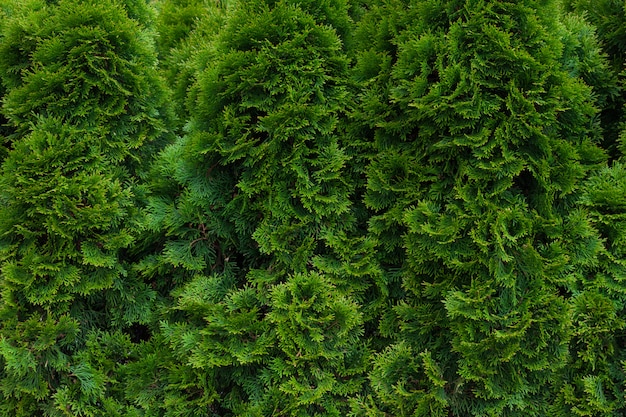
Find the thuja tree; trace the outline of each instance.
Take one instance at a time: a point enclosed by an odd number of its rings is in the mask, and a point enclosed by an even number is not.
[[[0,63],[3,84],[7,90],[2,112],[15,132],[12,137],[19,138],[27,134],[38,116],[53,116],[73,125],[99,129],[103,139],[111,145],[110,158],[125,164],[135,173],[144,172],[153,147],[163,146],[162,141],[156,141],[163,129],[160,117],[169,115],[164,104],[164,90],[154,68],[153,42],[141,21],[148,19],[150,12],[141,13],[141,7],[146,8],[146,3],[129,1],[125,3],[106,4],[85,16],[80,15],[86,6],[61,1],[57,6],[48,6],[43,2],[33,2],[20,8],[32,11],[21,18],[16,6],[16,18],[9,21],[5,28]],[[131,10],[136,19],[129,19],[127,10]]]
[[[368,169],[367,204],[378,213],[370,221],[370,230],[384,252],[396,254],[397,264],[387,267],[400,270],[404,295],[381,324],[381,332],[395,336],[396,341],[378,356],[371,379],[376,395],[372,407],[397,415],[444,416],[454,415],[534,416],[550,415],[549,406],[555,395],[553,386],[568,360],[568,343],[572,335],[570,296],[576,290],[582,269],[592,266],[603,245],[590,227],[585,210],[577,206],[582,180],[588,171],[604,162],[605,155],[595,144],[599,139],[593,90],[570,72],[564,63],[563,29],[557,4],[551,1],[491,2],[469,0],[465,1],[406,1],[397,5],[416,13],[410,25],[395,32],[385,44],[396,47],[397,54],[362,51],[359,67],[370,71],[372,85],[362,97],[363,118],[373,120],[373,139],[378,152]],[[381,108],[380,103],[390,103],[385,113],[370,110]]]
[[[348,22],[345,4],[338,2],[253,1],[240,3],[203,56],[189,99],[192,117],[186,135],[163,153],[156,169],[172,181],[155,183],[155,191],[166,194],[151,201],[148,219],[149,227],[166,232],[161,253],[145,261],[146,273],[167,274],[175,297],[161,326],[163,342],[170,346],[169,364],[155,363],[135,387],[142,398],[159,398],[152,407],[165,407],[165,415],[300,415],[347,415],[349,398],[363,387],[366,350],[359,338],[363,321],[357,296],[365,292],[369,279],[364,260],[372,255],[365,239],[351,236],[354,228],[348,160],[341,138],[341,120],[349,99],[346,93],[347,61],[334,22]],[[156,382],[161,377],[170,382],[167,388]]]
[[[212,2],[205,0],[167,0],[159,3],[157,18],[155,23],[156,29],[159,35],[157,39],[157,47],[159,54],[165,57],[175,48],[191,36],[198,25],[204,25],[205,21],[210,18],[211,13],[217,10],[226,8],[228,2]]]
[[[166,0],[159,4],[155,28],[157,35],[157,49],[159,56],[159,67],[173,92],[172,105],[179,118],[177,126],[181,128],[189,119],[189,109],[185,102],[187,92],[193,82],[194,74],[197,69],[198,52],[206,50],[223,25],[227,17],[228,5],[233,2],[223,1],[218,2],[207,0]]]
[[[5,156],[7,150],[5,146],[6,137],[10,135],[11,130],[8,126],[6,118],[0,112],[0,162]],[[11,6],[9,1],[0,1],[0,38],[4,34],[3,27],[8,20],[8,16],[11,11]],[[2,83],[0,81],[0,101],[4,95],[6,90]]]
[[[626,6],[623,2],[616,0],[601,0],[597,1],[583,0],[567,0],[563,2],[566,10],[575,12],[585,17],[588,21],[594,25],[603,44],[603,48],[608,55],[615,71],[620,73],[623,69],[623,63],[626,59]]]
[[[616,163],[595,173],[584,184],[580,204],[586,209],[585,214],[590,218],[592,226],[576,231],[580,236],[587,236],[587,242],[593,242],[600,236],[603,243],[594,262],[586,262],[586,267],[577,269],[580,277],[571,297],[573,329],[572,338],[569,345],[570,356],[561,378],[556,384],[555,401],[549,415],[562,416],[623,416],[626,412],[624,393],[626,378],[624,340],[626,325],[626,286],[624,280],[626,269],[626,257],[624,251],[624,231],[625,209],[623,195],[626,185],[625,168],[622,163]],[[580,251],[586,243],[581,239]]]
[[[623,218],[623,203],[620,198],[620,191],[624,186],[622,165],[617,163],[594,173],[581,187],[580,213],[589,220],[561,237],[580,242],[576,252],[583,253],[585,247],[598,249],[594,259],[585,259],[577,265],[572,258],[569,266],[577,276],[577,283],[571,290],[570,303],[573,333],[569,345],[569,358],[560,378],[554,378],[555,395],[550,414],[555,416],[588,415],[616,416],[624,413],[623,335],[624,331],[624,261],[622,228]],[[621,107],[623,103],[616,79],[616,73],[611,68],[609,59],[614,61],[614,57],[608,56],[601,52],[598,44],[603,45],[610,51],[602,38],[596,39],[593,28],[579,16],[571,14],[562,18],[566,31],[560,36],[564,47],[562,61],[570,75],[581,77],[593,90],[601,111],[602,143],[612,159],[619,158],[619,142],[617,136],[620,126]],[[607,4],[600,2],[597,6],[599,11]],[[606,36],[604,28],[597,32]],[[611,13],[624,13],[617,9]]]
[[[620,161],[595,173],[583,186],[583,193],[580,202],[589,214],[593,228],[579,231],[583,234],[601,236],[603,244],[595,262],[581,271],[579,283],[571,301],[572,306],[573,332],[570,344],[570,355],[551,415],[598,415],[609,416],[624,415],[626,408],[624,401],[624,296],[624,245],[623,228],[624,206],[621,197],[624,186],[624,167]],[[612,159],[623,159],[624,137],[622,117],[624,102],[623,93],[615,88],[615,75],[623,76],[624,46],[622,41],[626,34],[622,24],[626,16],[624,4],[611,1],[590,2],[586,1],[567,1],[565,7],[580,14],[597,28],[598,39],[612,66],[602,71],[598,65],[598,57],[592,53],[583,53],[576,66],[568,67],[576,70],[586,82],[593,86],[602,109],[603,143]],[[579,52],[588,49],[593,38],[579,36],[588,31],[579,18],[570,16],[565,21],[577,36],[565,38],[564,43],[570,51],[575,43]]]
[[[165,138],[159,111],[163,110],[164,90],[155,70],[155,54],[142,26],[127,15],[127,6],[111,1],[60,1],[52,5],[37,1],[15,5],[15,16],[4,24],[0,47],[0,70],[6,91],[2,111],[14,131],[10,137],[11,148],[0,170],[0,292],[0,411],[13,416],[132,415],[132,408],[125,405],[123,384],[119,372],[124,363],[132,360],[133,342],[142,337],[143,325],[150,321],[154,290],[141,281],[131,268],[132,250],[138,235],[136,220],[140,191],[138,183],[151,152]],[[146,5],[139,2],[133,5],[134,14]]]
[[[406,29],[416,20],[420,10],[409,7],[401,0],[395,0],[390,2],[371,2],[355,28],[354,43],[352,54],[355,58],[355,64],[351,72],[354,83],[352,93],[357,99],[357,103],[350,115],[348,126],[348,133],[355,163],[359,178],[365,182],[359,192],[359,200],[363,200],[364,191],[372,181],[372,174],[366,172],[371,161],[386,145],[377,131],[383,121],[396,118],[402,110],[389,105],[390,69],[397,58],[399,38]],[[382,291],[379,295],[373,325],[378,320],[393,320],[390,307],[396,303],[403,295],[399,265],[404,261],[405,255],[401,242],[402,230],[393,223],[388,223],[385,231],[374,236],[370,233],[367,238],[376,245],[370,264],[383,266],[379,280]],[[381,339],[378,344],[379,349],[386,346],[389,342],[385,339],[394,334],[396,330],[386,333],[377,331]],[[378,209],[367,202],[367,224]]]
[[[603,76],[620,77],[623,83],[624,62],[626,62],[626,6],[623,2],[612,0],[604,0],[593,2],[586,0],[568,0],[564,2],[565,9],[579,15],[592,24],[601,44],[603,52],[607,55],[610,64]],[[600,103],[602,110],[601,114],[604,131],[603,146],[610,152],[610,157],[619,158],[619,149],[618,138],[623,135],[622,130],[622,120],[624,112],[625,99],[623,94],[617,94],[613,92],[604,103]],[[583,62],[583,68],[589,62]]]
[[[619,416],[626,415],[624,370],[625,358],[624,340],[626,321],[624,282],[625,262],[623,229],[624,225],[624,202],[622,198],[624,187],[624,128],[620,116],[624,108],[615,109],[614,103],[618,103],[623,107],[623,93],[614,102],[604,106],[604,112],[606,129],[604,143],[615,162],[594,174],[585,182],[580,204],[587,209],[595,232],[602,238],[603,245],[595,263],[581,271],[581,278],[572,298],[573,335],[570,345],[570,358],[562,378],[559,394],[551,411],[553,415],[576,415]],[[624,7],[613,2],[600,2],[593,6],[588,2],[568,2],[598,27],[598,35],[614,66],[614,71],[622,72],[623,50],[619,40],[624,34],[618,23],[624,20]]]

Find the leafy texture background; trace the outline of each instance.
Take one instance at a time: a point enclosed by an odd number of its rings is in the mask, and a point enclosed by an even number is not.
[[[625,416],[625,208],[623,49],[625,8],[617,1],[349,0],[157,0],[0,0],[0,414],[15,416],[137,416],[182,417],[231,416]]]

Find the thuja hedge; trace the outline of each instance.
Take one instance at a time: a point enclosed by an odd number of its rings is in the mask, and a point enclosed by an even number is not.
[[[626,170],[624,163],[621,31],[624,9],[581,1],[388,0],[359,1],[303,0],[102,0],[0,1],[1,158],[0,173],[0,414],[19,416],[625,416]]]
[[[1,108],[10,133],[5,139],[6,154],[1,167],[0,262],[1,267],[0,330],[0,414],[16,416],[55,415],[129,415],[130,411],[120,379],[120,367],[134,355],[133,340],[140,336],[134,330],[153,321],[153,301],[157,294],[134,270],[134,251],[141,234],[139,220],[150,157],[167,141],[167,94],[156,67],[156,59],[148,29],[140,17],[149,15],[147,6],[137,2],[133,7],[109,1],[63,1],[51,3],[36,1],[15,3],[6,12],[0,49],[0,71],[5,92]]]

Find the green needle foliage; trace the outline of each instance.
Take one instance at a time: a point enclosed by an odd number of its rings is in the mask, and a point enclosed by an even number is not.
[[[145,29],[129,16],[125,6],[111,1],[77,2],[69,0],[51,4],[36,1],[14,6],[11,16],[2,26],[0,70],[6,91],[2,111],[13,131],[9,138],[10,148],[0,170],[0,318],[0,413],[17,416],[98,416],[131,415],[116,375],[123,363],[132,360],[133,344],[141,335],[132,330],[150,322],[154,292],[133,271],[130,264],[139,233],[137,218],[142,192],[137,180],[144,174],[151,155],[166,138],[163,122],[165,91],[157,73],[155,55]],[[138,13],[146,4],[136,3],[131,11]]]
[[[589,59],[593,55],[587,55],[587,59],[581,59],[579,67],[582,71],[583,78],[597,89],[596,93],[600,95],[599,103],[602,107],[601,117],[604,130],[603,141],[603,147],[609,151],[609,155],[614,159],[619,158],[624,151],[623,140],[623,122],[624,106],[626,101],[623,95],[613,89],[607,97],[603,97],[607,91],[606,87],[613,83],[604,82],[604,87],[589,79],[596,78],[619,77],[623,86],[624,71],[624,62],[626,62],[626,4],[620,1],[612,0],[591,1],[585,0],[568,0],[563,2],[566,10],[576,13],[579,21],[581,16],[592,24],[602,48],[604,54],[608,55],[609,68],[602,71],[586,71],[591,68],[596,67]],[[583,42],[579,45],[584,48]],[[579,42],[584,38],[579,37]]]
[[[626,5],[621,0],[600,0],[596,1],[584,0],[564,0],[565,10],[574,11],[583,16],[594,25],[603,44],[604,50],[608,55],[615,71],[620,73],[623,69],[623,64],[626,59]]]
[[[38,117],[54,117],[67,124],[97,130],[107,148],[108,158],[136,170],[142,161],[148,163],[153,145],[164,145],[156,140],[164,129],[160,115],[166,116],[164,90],[154,68],[155,58],[151,40],[146,30],[135,21],[129,18],[123,5],[107,3],[95,6],[91,3],[77,4],[62,2],[55,6],[48,6],[44,3],[34,1],[25,6],[28,13],[15,11],[16,17],[7,23],[0,51],[0,72],[7,92],[3,102],[3,113],[16,132],[9,139],[21,137],[29,133]]]
[[[159,54],[159,66],[173,92],[171,104],[179,118],[177,126],[179,132],[189,119],[189,108],[186,104],[186,97],[188,90],[193,83],[194,75],[197,69],[197,61],[202,59],[199,51],[205,51],[227,19],[230,1],[196,0],[166,0],[159,4],[159,12],[155,25],[157,33],[157,50]]]
[[[157,394],[168,404],[166,415],[248,415],[347,415],[349,398],[363,387],[366,348],[361,339],[363,317],[354,297],[370,284],[362,283],[353,288],[351,280],[358,281],[359,266],[354,264],[351,251],[339,246],[350,242],[355,223],[351,199],[352,180],[346,168],[350,161],[341,139],[341,125],[349,98],[347,94],[348,63],[337,30],[329,25],[349,21],[345,4],[334,2],[255,1],[237,5],[207,51],[200,51],[197,77],[187,99],[191,114],[186,135],[164,152],[156,168],[173,181],[158,183],[148,214],[148,228],[166,231],[162,253],[145,262],[148,271],[163,271],[174,280],[175,302],[161,326],[162,335],[178,361],[168,366],[170,388],[191,392],[173,399],[167,389]]]
[[[8,150],[6,146],[7,144],[7,137],[11,134],[12,130],[8,125],[8,121],[4,115],[0,112],[0,162],[4,159]],[[5,34],[4,25],[6,25],[9,19],[9,15],[11,14],[11,7],[10,0],[5,1],[0,1],[0,38]],[[6,88],[0,81],[0,103],[6,92]]]
[[[623,126],[624,4],[611,0],[219,0],[0,0],[0,416],[258,417],[263,416],[458,417],[626,416],[626,173]]]
[[[549,415],[550,385],[566,364],[573,324],[568,299],[580,278],[574,271],[591,266],[602,245],[586,220],[586,213],[576,208],[582,181],[589,171],[605,161],[600,147],[596,102],[591,90],[570,68],[577,55],[565,49],[562,39],[574,37],[560,21],[556,2],[495,2],[469,1],[418,1],[389,3],[387,15],[403,14],[404,7],[414,11],[409,24],[399,19],[382,27],[379,42],[360,53],[359,75],[371,84],[362,97],[363,120],[371,120],[377,152],[368,169],[368,191],[364,199],[377,214],[370,219],[370,232],[378,238],[381,253],[388,253],[397,261],[388,268],[401,268],[405,294],[381,325],[381,332],[394,336],[398,341],[379,355],[371,379],[381,404],[392,414],[430,416],[465,415]],[[373,30],[364,25],[363,33]]]
[[[622,416],[626,411],[624,392],[626,385],[624,338],[626,326],[626,296],[624,279],[626,270],[624,247],[625,194],[626,178],[623,164],[617,162],[612,166],[606,167],[593,175],[585,182],[580,202],[582,206],[588,209],[590,219],[595,230],[581,230],[590,243],[591,232],[601,237],[604,244],[596,259],[580,271],[579,283],[572,299],[573,336],[570,345],[570,360],[563,374],[563,383],[551,414],[559,416]],[[580,251],[584,250],[585,242],[581,241]]]

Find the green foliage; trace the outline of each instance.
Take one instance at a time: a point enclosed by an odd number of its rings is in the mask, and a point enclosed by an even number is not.
[[[338,141],[338,119],[347,94],[340,77],[347,72],[345,57],[341,56],[341,45],[332,29],[317,24],[311,16],[292,6],[284,6],[263,10],[263,6],[250,4],[251,10],[241,10],[229,19],[229,26],[223,30],[210,48],[212,57],[200,72],[188,99],[194,114],[187,127],[189,134],[164,152],[158,169],[160,174],[170,176],[183,188],[172,208],[169,195],[154,201],[149,210],[149,226],[155,230],[164,227],[182,241],[170,240],[165,254],[171,264],[188,259],[184,266],[194,270],[220,261],[209,258],[218,252],[223,259],[230,256],[225,250],[233,245],[251,261],[260,256],[257,247],[264,252],[286,257],[280,262],[282,266],[302,271],[315,249],[314,237],[320,235],[324,222],[349,225],[349,182],[340,175],[347,158]],[[195,253],[209,256],[206,261],[192,261]],[[280,250],[286,244],[291,245],[289,251]],[[282,24],[265,25],[269,21]]]
[[[621,191],[624,187],[624,165],[616,163],[595,173],[584,184],[581,204],[588,209],[591,222],[604,243],[602,248],[594,262],[580,272],[582,276],[571,301],[574,330],[570,348],[571,354],[564,376],[560,394],[553,410],[555,415],[598,416],[611,416],[622,415],[626,407],[624,396],[625,379],[623,369],[624,354],[623,345],[623,336],[626,325],[624,310],[626,298],[624,283],[625,269],[623,243],[624,202]]]
[[[574,11],[582,15],[592,23],[597,30],[599,38],[602,40],[604,51],[608,54],[616,72],[621,72],[626,58],[626,6],[622,1],[616,0],[601,0],[597,1],[583,0],[566,0],[564,3],[566,10]]]
[[[142,188],[136,184],[145,172],[152,153],[167,140],[163,121],[169,112],[165,107],[166,92],[157,73],[155,56],[146,29],[128,16],[127,9],[137,20],[146,3],[76,2],[69,0],[50,4],[36,1],[11,5],[0,39],[2,81],[6,92],[1,109],[11,131],[8,140],[9,148],[0,170],[0,305],[2,354],[0,408],[3,414],[19,416],[97,416],[134,415],[116,378],[120,367],[131,358],[135,348],[131,338],[141,337],[132,327],[150,323],[156,292],[141,281],[130,265],[131,255],[141,235],[137,220]]]
[[[355,223],[351,200],[352,179],[346,175],[349,160],[341,139],[341,125],[347,106],[348,62],[336,30],[327,23],[350,22],[346,11],[336,4],[255,1],[237,5],[223,28],[206,38],[207,48],[194,56],[197,74],[187,97],[191,117],[183,137],[163,152],[155,169],[171,181],[158,181],[147,214],[147,228],[164,231],[163,250],[144,262],[145,270],[173,277],[175,301],[161,325],[161,333],[176,359],[168,368],[167,379],[175,382],[159,394],[170,403],[165,415],[202,415],[207,411],[222,415],[345,415],[349,409],[347,399],[362,390],[367,349],[362,341],[363,317],[352,293],[364,291],[372,282],[351,288],[351,278],[367,276],[367,266],[357,265],[351,251],[341,245],[360,240],[352,236]],[[197,393],[186,397],[172,393],[177,387]],[[363,241],[356,250],[365,251]]]
[[[8,139],[19,138],[28,133],[38,117],[54,117],[65,123],[87,129],[97,129],[99,137],[106,143],[108,159],[133,166],[149,160],[148,150],[153,150],[164,129],[161,118],[169,114],[164,107],[165,93],[155,70],[155,55],[147,34],[136,22],[128,18],[124,9],[115,3],[61,1],[54,9],[34,2],[28,15],[9,20],[0,47],[0,71],[3,83],[8,90],[3,102],[3,113],[16,132]]]
[[[445,389],[447,381],[443,379],[443,372],[428,350],[416,353],[409,344],[400,342],[380,353],[376,358],[376,365],[371,374],[371,382],[378,395],[381,404],[397,411],[398,415],[431,416],[445,417],[449,415],[450,409],[448,405],[449,397]],[[461,382],[457,380],[455,390],[460,388]]]
[[[86,0],[0,0],[0,414],[14,416],[129,416],[134,417],[317,416],[623,416],[626,412],[626,285],[626,169],[620,154],[623,149],[623,4],[614,1],[356,0]]]
[[[189,110],[185,103],[187,92],[193,82],[194,75],[198,68],[206,65],[203,61],[203,53],[224,24],[227,18],[230,2],[224,1],[194,0],[166,0],[159,5],[159,11],[155,26],[157,33],[157,48],[160,59],[159,66],[173,92],[171,106],[179,117],[179,122],[176,127],[180,130],[189,118]]]
[[[99,139],[83,131],[63,126],[59,121],[42,119],[29,135],[20,140],[4,162],[2,175],[3,197],[7,202],[3,211],[2,227],[3,253],[3,275],[6,284],[12,283],[29,304],[55,307],[58,312],[68,310],[58,303],[72,300],[74,294],[87,295],[111,286],[115,279],[126,273],[116,257],[120,250],[132,245],[133,235],[120,225],[126,223],[132,202],[132,191],[121,184],[114,165],[106,162],[103,154],[106,150],[93,145]]]
[[[162,331],[178,358],[186,358],[183,374],[187,377],[179,382],[204,390],[204,395],[182,401],[178,398],[176,408],[197,409],[204,407],[222,411],[223,415],[342,415],[346,412],[342,397],[359,391],[363,382],[359,376],[364,366],[364,358],[359,341],[361,320],[357,305],[345,297],[338,295],[335,288],[320,274],[296,274],[284,284],[274,286],[271,293],[261,292],[252,287],[236,288],[224,288],[225,274],[211,277],[197,277],[180,292],[177,309],[185,310],[191,323],[163,324]]]
[[[198,1],[186,0],[173,0],[164,2],[159,5],[158,21],[156,25],[159,36],[157,42],[159,51],[165,54],[190,35],[209,9],[210,7],[208,2],[203,0]]]
[[[4,160],[7,150],[6,146],[8,136],[12,133],[12,129],[8,128],[6,117],[0,112],[0,161]],[[0,2],[0,39],[4,34],[4,27],[7,23],[11,14],[12,8],[9,0]],[[2,82],[0,82],[0,101],[6,93],[6,89]]]
[[[368,168],[368,188],[364,201],[377,213],[370,219],[370,229],[391,271],[402,268],[403,299],[381,323],[381,331],[398,339],[377,361],[371,380],[380,399],[394,415],[546,415],[551,399],[550,384],[566,363],[572,326],[566,293],[576,285],[574,270],[591,267],[603,246],[585,220],[585,213],[574,210],[585,174],[605,160],[597,144],[599,137],[595,96],[575,71],[583,67],[588,80],[606,67],[592,37],[586,37],[572,17],[567,26],[558,23],[558,9],[553,2],[493,2],[471,1],[435,2],[410,2],[415,14],[410,25],[394,19],[381,28],[382,39],[360,53],[356,74],[368,83],[360,104],[362,120],[370,120],[377,152]],[[373,18],[383,14],[403,14],[403,4],[388,3],[381,9],[373,9]],[[373,30],[368,15],[361,20],[364,33]],[[610,88],[610,78],[597,83]],[[427,354],[428,363],[413,358]]]

